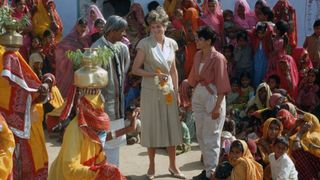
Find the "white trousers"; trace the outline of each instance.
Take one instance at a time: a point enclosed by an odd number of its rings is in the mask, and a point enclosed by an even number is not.
[[[214,171],[218,164],[220,151],[221,132],[222,132],[226,114],[226,102],[224,98],[221,104],[221,113],[219,118],[214,120],[212,119],[211,112],[208,112],[208,109],[213,109],[207,106],[214,106],[217,99],[217,92],[215,87],[213,85],[214,95],[210,94],[204,86],[198,85],[195,89],[192,99],[192,109],[194,113],[196,128],[196,132],[197,138],[203,157],[204,168],[206,171],[206,176],[209,178]],[[207,102],[212,101],[214,102]]]

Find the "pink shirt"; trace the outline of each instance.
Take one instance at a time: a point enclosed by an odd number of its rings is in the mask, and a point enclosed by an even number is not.
[[[231,88],[228,75],[227,68],[227,62],[226,58],[213,47],[212,47],[210,56],[207,57],[204,63],[205,63],[201,71],[199,73],[199,69],[201,58],[202,52],[201,50],[196,53],[194,59],[194,63],[188,78],[188,83],[193,87],[195,87],[199,83],[204,86],[207,86],[212,83],[216,86],[218,95],[219,94],[223,94],[225,95],[231,91]]]

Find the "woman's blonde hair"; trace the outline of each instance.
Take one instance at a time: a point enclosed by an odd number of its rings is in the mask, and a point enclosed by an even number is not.
[[[155,22],[159,22],[160,23],[164,26],[167,27],[169,23],[169,17],[163,8],[164,7],[158,6],[156,9],[151,11],[147,16],[146,20],[148,25],[150,25]]]

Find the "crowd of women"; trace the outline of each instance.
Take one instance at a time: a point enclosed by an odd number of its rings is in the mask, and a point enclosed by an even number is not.
[[[31,23],[22,31],[23,45],[17,54],[20,69],[16,73],[26,85],[2,72],[18,65],[12,63],[6,64],[6,57],[14,59],[16,55],[8,53],[0,45],[2,76],[9,76],[10,85],[4,78],[0,79],[0,87],[5,93],[1,96],[0,111],[4,116],[4,120],[0,115],[0,151],[5,153],[4,160],[0,162],[0,179],[46,179],[48,175],[48,158],[42,126],[43,117],[55,116],[60,118],[75,113],[70,110],[76,95],[73,85],[75,68],[66,55],[67,51],[81,49],[103,45],[122,48],[114,59],[116,63],[109,70],[116,80],[112,90],[116,100],[112,104],[120,104],[115,111],[125,115],[135,123],[141,108],[141,145],[148,148],[149,164],[146,177],[153,179],[156,173],[155,152],[158,147],[166,147],[169,158],[169,171],[172,176],[178,178],[185,178],[176,165],[176,146],[183,144],[190,145],[191,140],[195,140],[199,143],[204,170],[192,179],[199,180],[216,179],[320,179],[320,173],[320,89],[320,19],[313,22],[314,33],[306,38],[303,47],[298,47],[296,17],[295,9],[290,4],[288,0],[280,0],[271,8],[265,0],[257,0],[252,11],[246,0],[235,0],[234,10],[223,9],[219,0],[205,0],[201,5],[193,0],[165,0],[163,6],[155,1],[149,2],[147,15],[139,3],[133,3],[126,17],[105,19],[93,0],[85,16],[77,20],[71,32],[62,39],[63,26],[53,0],[14,0],[10,6],[14,9],[12,15],[15,19],[29,18]],[[120,179],[124,178],[116,167],[105,163],[106,157],[103,151],[104,143],[101,137],[112,136],[119,136],[135,129],[135,125],[124,131],[117,131],[117,135],[100,133],[110,129],[105,114],[99,111],[103,100],[97,99],[92,94],[82,101],[99,110],[86,111],[86,113],[95,113],[98,118],[77,115],[66,128],[61,151],[49,174],[49,179],[74,178],[102,179],[106,177]],[[29,93],[38,88],[40,92],[46,87],[42,84],[49,84],[51,100],[43,105],[43,101],[33,95],[29,113],[27,105],[20,106],[20,102],[28,104]],[[19,135],[18,130],[25,128],[25,114],[31,118],[31,129],[28,136]],[[47,129],[51,131],[58,126],[47,118]],[[106,107],[110,120],[115,119]],[[1,6],[8,5],[8,1],[0,1]],[[123,61],[120,75],[117,67]],[[94,136],[85,126],[95,130]],[[28,92],[21,94],[20,86]],[[79,105],[77,112],[85,108]],[[134,142],[139,142],[139,135]],[[4,166],[13,159],[9,166]]]

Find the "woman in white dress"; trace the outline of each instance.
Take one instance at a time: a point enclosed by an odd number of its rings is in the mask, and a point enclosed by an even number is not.
[[[137,46],[137,54],[132,69],[133,74],[143,77],[141,95],[141,120],[142,124],[141,135],[142,135],[141,142],[142,145],[148,148],[148,152],[150,163],[147,173],[148,179],[153,179],[155,172],[155,153],[157,147],[166,147],[168,152],[170,163],[168,169],[172,176],[185,179],[185,177],[179,170],[176,165],[175,146],[182,143],[182,138],[181,127],[178,116],[178,109],[179,99],[177,95],[178,91],[178,77],[175,62],[175,52],[178,48],[177,43],[172,39],[164,36],[164,34],[169,20],[167,15],[162,7],[158,7],[157,9],[150,12],[147,19],[151,35],[141,40]],[[160,82],[162,82],[162,88],[160,88]]]

